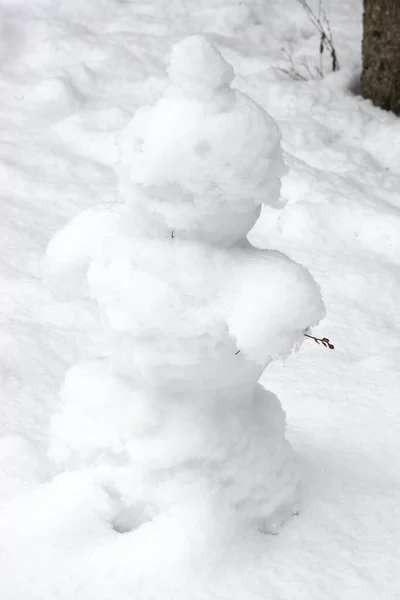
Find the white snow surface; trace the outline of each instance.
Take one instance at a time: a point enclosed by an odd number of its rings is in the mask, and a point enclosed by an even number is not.
[[[400,236],[400,121],[358,97],[356,83],[360,68],[361,2],[325,1],[342,69],[320,80],[294,81],[281,69],[289,68],[282,48],[289,49],[300,66],[304,56],[312,67],[318,64],[318,37],[296,1],[247,2],[174,0],[148,3],[89,0],[0,0],[1,57],[0,165],[2,176],[0,232],[1,253],[0,414],[0,597],[9,600],[219,599],[324,600],[393,599],[398,597],[399,482]],[[136,449],[119,445],[138,415],[152,429],[155,416],[146,403],[132,404],[122,389],[114,390],[101,361],[87,361],[71,370],[62,395],[68,394],[68,382],[97,374],[97,389],[83,397],[78,409],[102,402],[109,392],[118,399],[114,412],[97,414],[98,428],[103,426],[109,438],[98,438],[98,456],[87,455],[91,468],[56,473],[46,454],[50,419],[62,407],[59,387],[69,366],[87,357],[105,354],[106,341],[92,300],[57,302],[42,283],[41,262],[49,238],[68,221],[88,208],[101,230],[113,231],[110,209],[118,196],[116,172],[122,131],[139,107],[178,92],[166,89],[165,66],[172,44],[190,33],[207,33],[235,68],[234,86],[262,105],[279,125],[288,173],[283,180],[281,207],[265,206],[249,240],[255,245],[284,253],[306,267],[321,286],[328,316],[312,334],[332,339],[334,352],[307,340],[285,363],[270,364],[262,382],[278,396],[286,411],[288,436],[299,461],[302,483],[302,509],[276,537],[233,526],[223,498],[204,493],[205,479],[183,480],[164,487],[162,514],[153,514],[160,498],[138,497],[133,511],[123,501],[135,487],[135,471],[127,481],[122,456]],[[61,275],[66,292],[78,281],[91,245],[83,213],[81,224],[86,233],[68,261],[75,260],[74,282]],[[74,417],[72,403],[69,423],[64,430],[66,439],[86,439],[90,433]],[[233,438],[236,419],[246,420],[238,402],[224,430],[223,445]],[[226,85],[232,74],[223,68],[212,71],[204,87]],[[251,322],[252,306],[234,324],[245,345]],[[99,456],[112,446],[116,458],[105,475],[95,467]],[[221,448],[213,430],[199,419],[197,434],[210,433],[210,457]],[[178,89],[187,64],[178,61],[170,73]],[[242,443],[253,444],[255,459],[261,432],[253,429]],[[196,453],[195,436],[189,436],[181,454]],[[267,282],[259,280],[253,298],[256,304]],[[275,396],[258,388],[273,412]],[[157,440],[149,449],[168,463]],[[189,501],[183,506],[176,502],[183,488]],[[275,427],[283,427],[282,414],[277,410]],[[114,493],[121,479],[127,488]],[[98,211],[89,207],[109,202]]]

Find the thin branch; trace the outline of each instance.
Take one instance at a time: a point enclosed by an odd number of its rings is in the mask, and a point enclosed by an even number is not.
[[[283,51],[286,55],[286,57],[290,64],[290,68],[289,69],[281,68],[279,70],[284,73],[288,75],[293,79],[299,81],[307,81],[307,78],[300,73],[294,62],[292,54],[287,50],[286,49],[282,49]]]
[[[297,0],[309,17],[310,21],[320,34],[320,69],[322,72],[322,55],[324,51],[324,47],[329,53],[332,61],[332,71],[335,72],[340,68],[335,47],[334,46],[332,34],[329,21],[322,5],[322,0],[319,0],[318,9],[318,17],[314,12],[306,0]]]
[[[322,343],[324,346],[332,350],[334,349],[334,345],[329,342],[331,341],[327,338],[326,337],[321,339],[311,335],[304,333],[305,337],[308,337],[312,339],[318,344]]]
[[[315,78],[314,75],[311,70],[309,66],[306,58],[303,58],[302,63],[302,64],[309,74],[311,79],[313,79]]]

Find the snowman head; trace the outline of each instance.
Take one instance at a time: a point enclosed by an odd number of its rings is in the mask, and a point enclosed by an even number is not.
[[[169,65],[167,70],[171,84],[179,88],[182,93],[195,100],[216,100],[219,95],[229,94],[230,86],[234,78],[234,72],[233,68],[216,49],[209,39],[201,35],[195,35],[186,38],[174,46],[171,53]]]
[[[126,200],[146,204],[151,218],[164,222],[167,228],[180,231],[183,236],[190,236],[214,242],[220,240],[230,243],[245,236],[258,218],[262,203],[274,205],[279,201],[280,178],[285,171],[280,149],[280,134],[276,124],[263,109],[247,96],[231,87],[234,75],[233,68],[207,38],[196,34],[174,45],[168,70],[170,81],[166,90],[156,104],[139,110],[121,138],[121,170],[122,190]]]

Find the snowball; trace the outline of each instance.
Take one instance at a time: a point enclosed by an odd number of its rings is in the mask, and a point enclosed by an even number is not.
[[[179,394],[166,388],[162,392],[135,388],[129,381],[114,375],[105,361],[87,361],[70,369],[62,393],[64,403],[61,413],[52,420],[51,457],[69,468],[84,467],[92,470],[92,478],[118,500],[119,508],[116,526],[125,527],[149,520],[175,506],[190,506],[193,492],[200,484],[202,496],[198,501],[199,508],[212,501],[217,512],[235,515],[235,520],[266,526],[284,500],[289,505],[297,493],[297,480],[292,450],[284,438],[285,416],[276,397],[259,386],[244,391],[222,390],[215,394],[193,390],[189,399],[186,393]]]
[[[156,416],[152,411],[146,395],[138,388],[119,378],[111,376],[108,360],[86,360],[70,368],[66,376],[61,392],[63,407],[61,413],[53,416],[50,431],[51,438],[50,456],[56,463],[66,463],[75,467],[84,462],[92,465],[105,460],[110,456],[117,460],[123,460],[127,451],[127,445],[134,436],[146,434],[150,437]]]
[[[244,94],[229,87],[226,72],[230,67],[213,46],[201,37],[196,36],[177,45],[172,54],[171,73],[174,80],[155,105],[138,110],[132,121],[122,133],[119,144],[121,156],[120,165],[121,192],[126,201],[133,206],[133,211],[145,215],[148,220],[175,231],[182,237],[202,239],[209,242],[228,245],[244,237],[258,219],[262,204],[275,205],[279,203],[280,179],[285,172],[280,146],[280,134],[276,124],[263,109]]]
[[[172,51],[168,71],[171,81],[175,84],[179,86],[189,94],[197,95],[203,91],[208,90],[212,92],[223,86],[231,83],[234,77],[233,67],[223,59],[221,55],[213,45],[210,40],[203,36],[199,35],[195,35],[184,39],[175,45]]]
[[[295,345],[301,343],[305,329],[319,322],[324,312],[319,290],[307,271],[280,253],[257,250],[246,244],[232,248],[215,247],[199,242],[167,237],[163,240],[141,235],[136,222],[117,207],[111,219],[110,212],[86,212],[66,229],[48,249],[54,267],[59,265],[62,277],[67,279],[66,265],[73,270],[86,262],[90,295],[96,300],[107,332],[109,356],[113,369],[141,385],[190,391],[194,387],[211,390],[229,388],[243,389],[258,378],[271,359],[287,355]]]
[[[77,292],[81,285],[86,273],[87,266],[93,254],[94,237],[97,243],[104,242],[113,232],[113,219],[118,211],[116,207],[109,204],[102,204],[88,209],[78,215],[53,236],[47,247],[44,261],[42,266],[44,279],[53,292],[60,297],[68,297]]]
[[[230,310],[227,318],[230,332],[239,348],[250,358],[263,364],[277,358],[285,358],[293,348],[304,342],[304,333],[309,326],[318,324],[325,315],[325,309],[318,286],[305,268],[291,260],[281,252],[256,250],[250,246],[244,254],[240,252],[232,281],[226,283],[230,288]]]
[[[92,295],[97,301],[107,327],[111,362],[115,370],[149,386],[171,386],[188,390],[197,387],[212,389],[229,386],[240,387],[258,378],[262,369],[248,361],[244,356],[235,356],[237,349],[227,327],[223,297],[226,278],[234,269],[229,251],[210,247],[200,243],[170,239],[163,241],[132,236],[121,228],[119,235],[109,240],[107,246],[99,248],[99,253],[89,267],[88,280]]]

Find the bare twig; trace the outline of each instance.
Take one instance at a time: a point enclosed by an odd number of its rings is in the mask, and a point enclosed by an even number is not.
[[[293,79],[299,81],[307,81],[307,77],[301,74],[298,68],[293,59],[292,53],[285,49],[281,49],[284,52],[289,63],[289,69],[283,68],[278,69],[284,73],[288,75]]]
[[[299,81],[306,81],[311,80],[322,79],[323,75],[320,67],[313,67],[314,71],[311,68],[308,63],[307,59],[303,57],[302,60],[296,63],[293,58],[292,53],[285,49],[281,49],[284,52],[289,63],[289,68],[280,68],[279,70],[284,73],[288,75],[293,79]],[[301,72],[304,71],[304,74]]]
[[[317,15],[309,5],[307,0],[297,0],[307,14],[310,21],[319,34],[319,65],[312,68],[308,65],[307,60],[304,58],[300,61],[295,62],[293,58],[293,52],[283,49],[289,64],[289,68],[280,68],[279,70],[297,81],[304,81],[320,79],[324,78],[324,53],[328,53],[330,57],[333,72],[339,70],[339,63],[336,51],[333,42],[330,24],[323,6],[323,0],[319,0]]]
[[[321,342],[324,347],[331,349],[329,350],[334,350],[335,348],[333,344],[331,344],[329,339],[325,337],[323,338],[318,338],[305,332],[304,336],[312,339],[319,345]],[[240,348],[235,354],[236,355],[237,355],[241,352]],[[305,330],[309,332],[309,329]]]
[[[324,346],[332,350],[334,349],[334,345],[329,342],[331,341],[327,338],[326,337],[321,339],[311,335],[304,333],[305,337],[308,337],[312,339],[318,344],[322,343]]]
[[[302,63],[301,63],[307,71],[310,76],[311,79],[315,79],[315,77],[311,70],[306,59],[307,58],[303,58]],[[318,74],[320,72],[318,68],[317,71]]]
[[[322,4],[322,0],[319,0],[318,9],[318,15],[316,15],[306,0],[297,0],[307,14],[310,21],[319,33],[320,39],[319,45],[320,63],[320,69],[323,73],[323,64],[322,60],[324,51],[325,50],[329,53],[332,63],[332,71],[335,72],[340,68],[335,47],[333,42],[332,33],[328,19]]]

